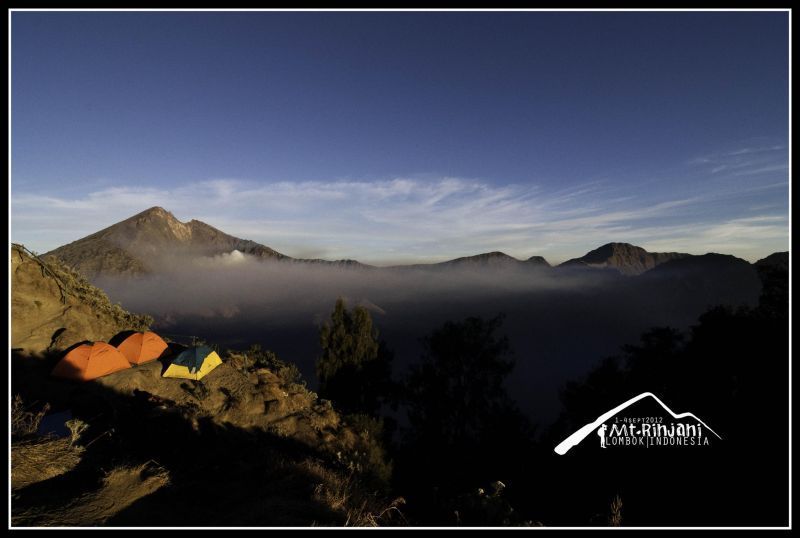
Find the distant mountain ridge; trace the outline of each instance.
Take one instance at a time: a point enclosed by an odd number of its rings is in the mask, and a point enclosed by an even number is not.
[[[482,269],[492,268],[495,269],[505,269],[539,267],[551,267],[549,263],[541,256],[533,256],[527,260],[520,260],[504,253],[499,251],[491,252],[462,257],[438,263],[405,265],[391,267],[394,269],[437,269],[458,268],[471,269],[469,268]]]
[[[331,261],[320,259],[305,259],[293,258],[257,242],[229,235],[199,220],[181,222],[170,212],[161,207],[153,207],[88,236],[52,250],[42,256],[57,258],[92,280],[100,275],[119,276],[132,276],[150,273],[156,270],[154,262],[164,255],[182,255],[215,256],[236,251],[261,259],[296,264],[320,265],[346,268],[379,269],[352,259]],[[628,276],[640,275],[657,267],[692,267],[693,263],[673,265],[676,261],[696,259],[700,257],[684,253],[670,252],[649,252],[640,247],[626,243],[611,242],[591,251],[579,258],[572,259],[553,267],[542,256],[532,256],[524,261],[497,251],[462,257],[438,263],[394,266],[389,269],[410,269],[443,270],[455,268],[484,270],[581,268],[606,269]],[[777,253],[756,263],[762,265],[788,263],[788,253]],[[706,258],[702,265],[709,265]]]

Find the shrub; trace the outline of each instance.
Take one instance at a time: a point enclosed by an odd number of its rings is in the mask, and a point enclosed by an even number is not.
[[[345,416],[345,422],[356,434],[358,438],[353,451],[347,457],[347,464],[350,469],[361,474],[368,483],[374,487],[381,490],[387,491],[392,477],[393,466],[392,462],[388,457],[385,445],[385,427],[383,418],[376,418],[363,414],[356,414]]]
[[[49,410],[49,404],[45,404],[39,411],[32,411],[26,407],[20,395],[16,395],[12,401],[11,408],[11,430],[12,438],[19,439],[27,437],[36,434],[43,418]]]
[[[244,355],[244,361],[243,368],[247,370],[262,368],[268,369],[275,373],[280,379],[282,383],[289,385],[294,384],[305,386],[306,382],[303,378],[301,373],[295,364],[286,362],[282,360],[273,352],[269,350],[262,350],[260,345],[254,343]]]

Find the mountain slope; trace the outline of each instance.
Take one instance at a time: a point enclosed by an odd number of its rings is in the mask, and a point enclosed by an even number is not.
[[[789,251],[783,252],[776,252],[758,261],[753,264],[763,285],[761,300],[761,306],[775,312],[779,312],[788,317],[788,303],[785,299],[789,293]]]
[[[770,269],[780,271],[788,272],[789,268],[789,254],[788,250],[783,252],[776,252],[766,257],[755,262],[754,265],[761,269]]]
[[[120,275],[135,275],[149,272],[154,269],[154,264],[159,257],[168,254],[218,255],[236,250],[256,257],[281,260],[290,258],[259,243],[234,237],[198,220],[182,223],[162,207],[154,207],[86,237],[48,252],[43,256],[58,258],[91,279],[101,274]]]
[[[608,243],[588,253],[582,257],[569,260],[562,263],[559,267],[583,266],[588,267],[614,269],[625,275],[638,275],[668,261],[688,257],[689,254],[671,252],[663,253],[651,253],[640,247],[625,243]]]
[[[728,304],[732,305],[749,304],[757,304],[762,287],[756,266],[735,256],[712,253],[703,255],[691,256],[668,261],[643,274],[637,281],[644,293],[657,288],[666,297],[686,297],[697,302],[697,308],[701,309],[716,304]]]

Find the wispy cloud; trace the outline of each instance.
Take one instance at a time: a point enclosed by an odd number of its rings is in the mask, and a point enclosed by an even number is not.
[[[732,156],[736,156],[741,155],[758,153],[773,152],[782,150],[786,149],[786,145],[779,144],[777,145],[766,146],[750,147],[746,147],[731,151],[725,153],[725,155]]]
[[[757,175],[775,172],[788,172],[788,164],[778,164],[776,165],[771,165],[759,167],[750,167],[746,170],[739,171],[734,173],[734,175],[741,176]]]
[[[771,145],[751,146],[741,147],[733,150],[716,152],[698,157],[689,161],[690,165],[707,169],[711,175],[751,176],[775,173],[788,173],[788,156],[787,147],[782,144],[773,144]]]
[[[376,181],[325,181],[260,183],[252,181],[221,179],[184,184],[174,188],[115,187],[95,191],[77,199],[25,192],[12,194],[12,238],[42,252],[77,239],[155,205],[164,206],[182,220],[199,219],[236,236],[257,240],[289,255],[334,258],[354,258],[373,263],[404,263],[439,260],[499,249],[521,258],[541,254],[556,262],[576,256],[609,241],[630,241],[650,249],[679,250],[696,253],[717,250],[754,259],[773,250],[788,248],[788,223],[779,208],[770,213],[710,217],[707,204],[721,203],[732,196],[748,197],[747,189],[659,198],[643,193],[627,193],[618,186],[597,181],[554,190],[528,185],[495,185],[477,180],[444,177],[436,179],[401,178]],[[771,189],[786,189],[785,183],[775,182]]]

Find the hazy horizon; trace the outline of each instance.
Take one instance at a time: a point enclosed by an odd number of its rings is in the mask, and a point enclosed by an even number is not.
[[[402,257],[391,259],[372,260],[368,258],[325,258],[318,255],[318,251],[294,247],[289,247],[285,249],[276,249],[281,253],[296,259],[320,259],[330,261],[355,260],[365,264],[380,268],[388,268],[412,265],[437,264],[464,257],[468,257],[495,252],[501,252],[520,261],[525,261],[534,256],[541,256],[552,266],[556,266],[568,260],[582,257],[589,252],[609,243],[630,243],[626,241],[621,241],[610,239],[589,248],[581,252],[575,252],[562,258],[551,257],[540,253],[514,255],[514,253],[497,249],[457,253],[445,257],[441,255],[416,258]],[[24,245],[35,252],[42,254],[78,240],[116,224],[121,221],[116,221],[88,233],[84,236],[44,249],[38,249],[21,241],[13,241]],[[649,252],[679,252],[695,255],[702,255],[711,253],[730,254],[730,252],[712,251],[696,251],[665,248],[658,250],[646,247],[646,243],[633,245],[642,248]],[[776,252],[782,252],[786,250],[774,250],[760,256],[751,257],[743,256],[739,257],[753,263]],[[157,205],[146,208],[126,218],[128,218],[154,207],[160,207],[175,216],[174,212],[162,205]],[[192,220],[203,220],[193,218],[179,219],[184,224]],[[249,237],[239,237],[239,239],[253,240]],[[268,247],[273,248],[272,244],[263,244]],[[229,233],[225,230],[221,229],[222,232]]]

